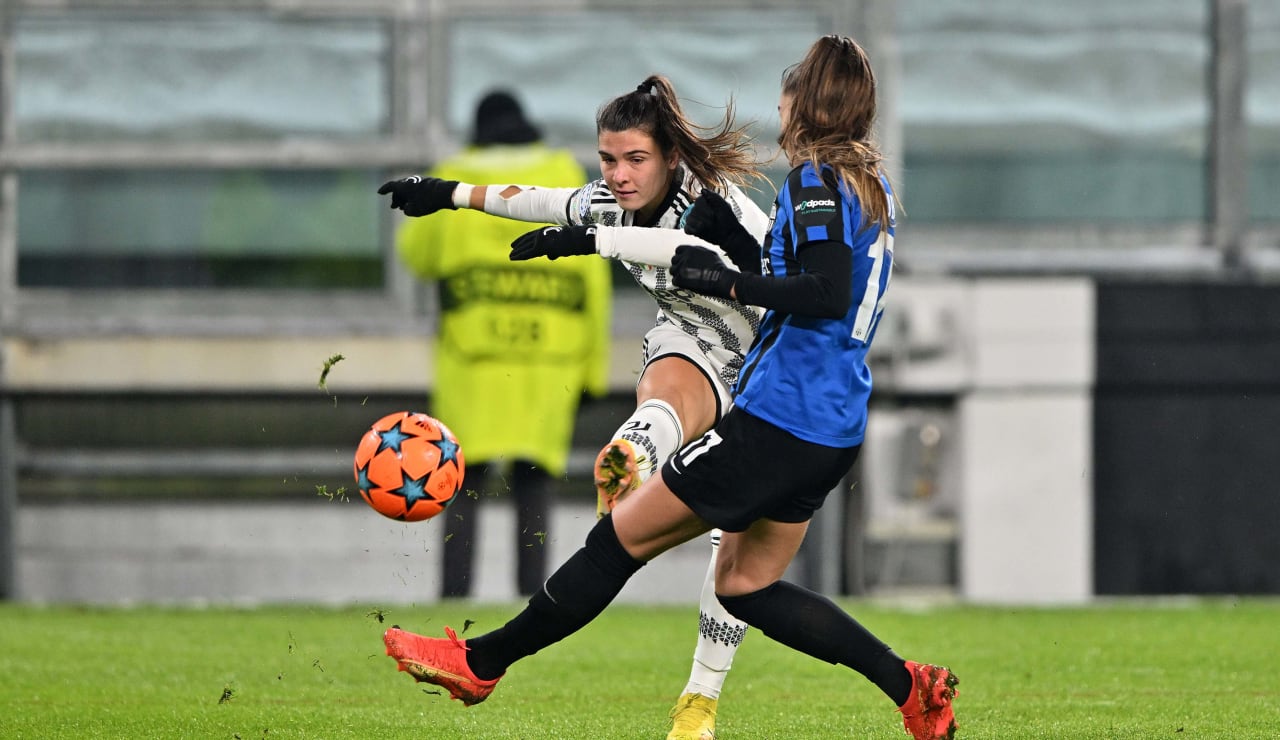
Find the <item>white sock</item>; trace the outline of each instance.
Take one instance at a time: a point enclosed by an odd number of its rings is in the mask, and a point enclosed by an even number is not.
[[[714,578],[721,533],[719,529],[711,531],[712,553],[700,598],[700,616],[699,633],[690,677],[684,693],[696,693],[717,700],[731,666],[736,651],[744,638],[748,625],[729,614],[715,596]]]
[[[664,401],[652,399],[641,404],[635,411],[618,429],[613,436],[614,440],[622,439],[631,443],[636,453],[636,460],[642,482],[646,480],[670,458],[683,444],[683,431],[681,423],[673,407]]]

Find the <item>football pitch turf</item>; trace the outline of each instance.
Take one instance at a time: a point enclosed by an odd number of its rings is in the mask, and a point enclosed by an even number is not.
[[[514,738],[665,738],[667,713],[687,678],[697,620],[696,607],[614,606],[581,632],[514,666],[489,700],[470,709],[397,671],[381,644],[380,633],[391,624],[438,636],[446,624],[477,634],[495,628],[518,611],[519,604],[489,605],[447,602],[423,606],[195,608],[152,607],[118,608],[0,605],[0,738],[412,738],[419,740]],[[841,603],[907,658],[949,664],[961,678],[956,704],[961,738],[1267,738],[1280,736],[1280,600],[1220,598],[1109,602],[1085,608],[982,607],[854,600]],[[722,697],[719,726],[721,740],[792,738],[903,738],[898,716],[888,700],[861,676],[787,650],[752,629],[740,651]]]

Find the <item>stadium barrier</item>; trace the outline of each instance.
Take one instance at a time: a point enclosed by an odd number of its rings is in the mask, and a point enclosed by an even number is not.
[[[361,563],[380,548],[368,541],[368,511],[327,505],[343,486],[350,490],[350,455],[367,422],[425,396],[431,365],[423,336],[133,336],[5,337],[4,385],[16,405],[15,450],[20,492],[15,598],[45,600],[115,599],[164,601],[199,594],[231,601],[266,598],[247,560],[268,558],[292,579],[282,599],[334,598],[338,578],[354,599],[377,577],[337,578],[344,558]],[[877,385],[869,449],[850,483],[825,509],[795,577],[835,593],[881,592],[924,582],[934,592],[981,600],[1075,602],[1091,596],[1089,436],[1093,331],[1091,282],[1083,279],[898,278],[872,363]],[[639,336],[654,314],[650,303],[622,301],[616,333],[610,399],[586,406],[576,436],[572,468],[559,493],[569,522],[591,522],[589,467],[598,444],[629,411],[639,358]],[[692,542],[684,570],[663,578],[699,582],[706,552]],[[407,537],[418,557],[433,557],[420,531],[402,530],[382,546],[400,547]],[[319,388],[322,363],[335,353],[344,354]],[[157,521],[178,522],[185,514],[194,525],[168,524],[178,536],[157,531]],[[484,539],[506,542],[506,533],[486,528]],[[1050,541],[1053,556],[1028,557]],[[169,572],[185,561],[189,581]],[[415,573],[435,573],[427,563],[418,563]],[[429,598],[430,587],[421,587],[412,598]]]

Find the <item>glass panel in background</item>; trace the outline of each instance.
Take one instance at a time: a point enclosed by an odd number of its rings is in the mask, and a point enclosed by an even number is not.
[[[379,242],[383,207],[375,193],[381,172],[225,170],[195,171],[75,171],[23,172],[19,182],[19,285],[24,287],[343,288],[380,288],[384,279]]]
[[[189,13],[169,16],[76,13],[24,16],[15,24],[16,81],[13,104],[18,143],[269,141],[312,136],[334,141],[374,137],[390,131],[387,68],[390,44],[385,22],[359,19],[302,20],[238,14]],[[20,174],[18,206],[18,283],[23,287],[264,288],[381,287],[379,174],[371,171],[147,170],[26,171]]]
[[[1108,225],[1135,226],[1201,222],[1205,218],[1205,165],[1209,104],[1207,95],[1208,3],[1203,0],[1084,0],[1067,4],[1051,0],[1000,0],[978,4],[964,0],[905,0],[898,9],[903,70],[900,108],[906,151],[902,190],[908,220],[920,224],[982,224],[996,226]]]
[[[731,96],[740,122],[755,121],[754,135],[771,151],[778,132],[777,106],[781,74],[786,67],[799,60],[818,35],[829,32],[829,21],[812,10],[725,9],[717,12],[694,11],[677,13],[601,11],[455,19],[451,27],[450,58],[467,62],[451,66],[447,118],[451,132],[462,142],[470,137],[475,103],[490,88],[501,87],[517,92],[531,118],[543,126],[549,142],[589,153],[596,149],[595,115],[601,103],[633,89],[652,73],[670,78],[688,115],[703,126],[718,123]],[[766,186],[757,198],[767,210],[774,193]],[[598,164],[593,158],[584,162],[591,177],[598,177]],[[769,175],[775,179],[785,174],[785,167],[773,167]]]
[[[386,24],[372,19],[303,20],[247,15],[190,12],[166,17],[81,14],[21,16],[14,27],[16,82],[13,100],[18,142],[258,140],[300,136],[369,136],[389,131],[387,61],[390,44]]]
[[[1245,103],[1251,166],[1251,176],[1249,184],[1250,218],[1259,225],[1280,226],[1280,3],[1263,0],[1252,0],[1247,8],[1247,86]]]

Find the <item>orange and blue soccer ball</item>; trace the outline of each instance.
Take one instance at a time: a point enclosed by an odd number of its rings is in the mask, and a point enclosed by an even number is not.
[[[354,458],[354,474],[361,497],[379,514],[401,521],[420,521],[436,516],[448,506],[462,489],[465,467],[462,449],[456,437],[443,423],[427,414],[402,411],[382,417],[360,439]]]

